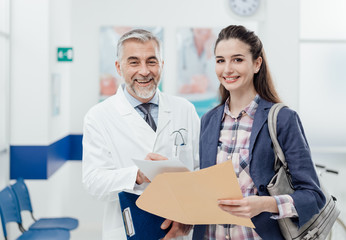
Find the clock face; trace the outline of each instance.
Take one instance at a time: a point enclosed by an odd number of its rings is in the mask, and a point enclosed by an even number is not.
[[[240,16],[250,16],[254,14],[259,7],[260,4],[260,0],[228,0],[229,6],[234,13]]]

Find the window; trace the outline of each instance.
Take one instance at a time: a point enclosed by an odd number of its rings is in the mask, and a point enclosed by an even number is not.
[[[346,202],[346,189],[335,183],[341,183],[345,181],[346,165],[346,113],[345,109],[346,97],[346,78],[344,72],[346,68],[346,17],[343,12],[346,12],[346,0],[300,0],[301,7],[300,56],[300,75],[299,104],[300,114],[310,146],[314,162],[326,166],[328,169],[337,170],[339,174],[324,173],[320,179],[324,187],[337,198],[339,206],[345,206]],[[344,235],[344,230],[336,229],[333,233],[333,239],[341,239]]]
[[[300,82],[299,105],[300,113],[310,145],[314,152],[325,152],[327,148],[330,152],[341,151],[346,157],[346,127],[344,123],[346,122],[346,113],[343,106],[346,101],[346,81],[344,71],[346,67],[346,25],[346,0],[302,0],[300,3],[301,10],[300,15],[301,22],[300,41]]]

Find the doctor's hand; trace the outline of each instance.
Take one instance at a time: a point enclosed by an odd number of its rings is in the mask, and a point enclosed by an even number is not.
[[[218,200],[218,205],[222,210],[227,212],[235,216],[251,218],[255,216],[256,216],[262,212],[265,212],[278,213],[278,210],[276,201],[274,197],[268,196],[250,196],[244,198],[240,200],[232,200],[226,199],[222,200]]]
[[[145,156],[145,160],[150,160],[154,161],[163,160],[167,160],[169,159],[159,154],[155,153],[148,153],[146,157]]]
[[[165,229],[169,228],[170,225],[171,227],[171,228],[164,238],[161,240],[167,240],[181,236],[185,236],[188,235],[192,228],[192,225],[188,225],[176,222],[167,219],[162,223],[161,228],[161,229]]]
[[[140,185],[145,182],[149,182],[148,183],[151,181],[144,175],[144,173],[139,170],[138,170],[136,179],[136,183],[139,185]]]

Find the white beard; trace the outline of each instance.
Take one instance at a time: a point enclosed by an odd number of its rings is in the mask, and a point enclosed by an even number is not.
[[[155,93],[156,92],[157,84],[153,79],[151,84],[145,87],[137,86],[136,82],[134,81],[130,83],[126,83],[127,87],[132,90],[133,93],[138,97],[143,99],[147,99],[152,97]],[[140,81],[144,80],[148,80],[152,78],[153,77],[149,76],[142,79],[140,79]]]
[[[155,94],[156,90],[156,84],[153,84],[146,87],[140,87],[140,89],[134,87],[132,83],[130,86],[129,86],[136,95],[137,96],[140,98],[146,99],[150,98]]]

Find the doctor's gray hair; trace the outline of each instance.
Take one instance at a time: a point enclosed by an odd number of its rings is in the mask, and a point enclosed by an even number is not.
[[[146,30],[142,29],[134,29],[124,34],[119,40],[117,46],[117,57],[119,61],[122,57],[123,52],[123,48],[124,42],[125,42],[130,39],[136,40],[140,42],[145,43],[149,41],[154,40],[157,44],[157,46],[158,54],[160,58],[159,60],[163,59],[162,58],[161,53],[161,44],[159,39],[154,35],[150,32]]]

